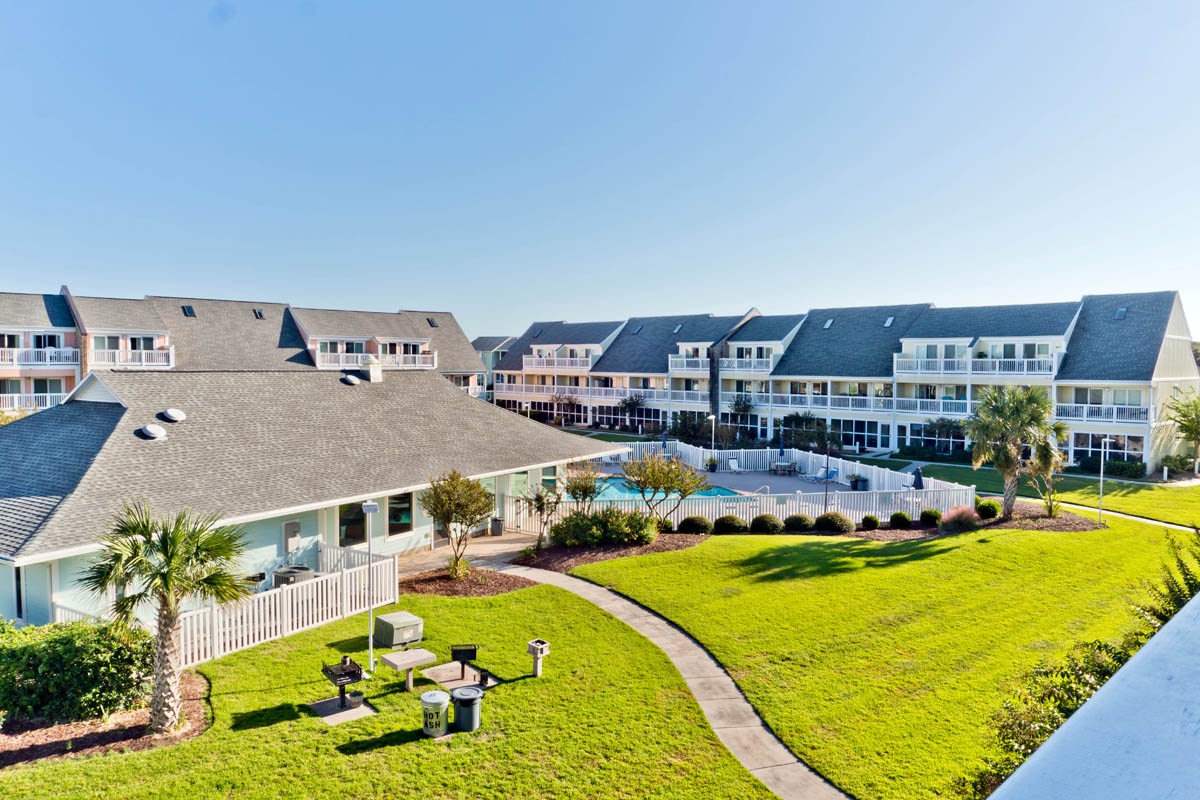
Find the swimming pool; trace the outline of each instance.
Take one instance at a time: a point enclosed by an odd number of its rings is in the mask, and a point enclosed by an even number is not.
[[[641,494],[622,477],[610,477],[602,480],[603,485],[597,499],[641,499]],[[710,487],[691,496],[736,496],[737,492],[720,487]]]

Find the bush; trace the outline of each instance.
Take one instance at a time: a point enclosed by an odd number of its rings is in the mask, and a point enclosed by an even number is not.
[[[911,527],[911,517],[908,513],[901,511],[897,511],[890,516],[889,523],[891,528],[896,529],[907,529]]]
[[[951,509],[943,516],[939,526],[942,531],[952,533],[957,533],[977,530],[981,524],[980,517],[975,510],[967,506],[960,506]]]
[[[1164,456],[1161,462],[1161,466],[1166,468],[1173,473],[1186,473],[1192,471],[1193,463],[1193,458],[1187,455],[1180,454]]]
[[[713,532],[713,523],[708,518],[701,516],[690,516],[681,520],[678,529],[678,533],[699,534],[709,534]]]
[[[808,532],[814,530],[815,522],[810,516],[803,514],[795,514],[787,517],[784,521],[784,530],[788,532]]]
[[[141,704],[148,692],[153,658],[152,637],[143,630],[110,623],[75,622],[0,631],[0,706],[7,714],[61,720],[80,720],[100,717]]]
[[[593,516],[579,511],[573,511],[560,521],[552,525],[550,529],[550,539],[555,544],[567,547],[593,547],[599,544],[603,537],[603,532],[596,520]]]
[[[976,504],[976,511],[979,517],[984,520],[997,518],[1002,510],[1002,504],[998,501],[994,499],[979,499]]]
[[[862,520],[862,525],[863,529],[869,531],[878,529],[880,524],[879,519],[873,515],[866,515]]]
[[[784,528],[783,522],[776,516],[771,514],[762,514],[753,518],[750,524],[750,531],[755,533],[774,534],[778,534],[783,532]]]
[[[925,527],[937,527],[940,523],[942,516],[941,510],[933,508],[921,510],[919,517],[920,524]]]
[[[550,527],[550,539],[556,544],[568,547],[594,547],[601,544],[632,545],[644,545],[652,543],[658,536],[658,528],[655,520],[636,511],[625,511],[610,505],[591,515],[580,511],[574,511]]]
[[[1106,477],[1122,477],[1139,479],[1146,477],[1146,465],[1139,461],[1124,461],[1108,459],[1104,466]],[[1100,456],[1091,456],[1078,459],[1078,466],[1081,471],[1094,474],[1098,474],[1100,470]]]
[[[669,533],[674,531],[674,525],[671,519],[663,519],[658,521],[658,529],[660,533]]]
[[[748,531],[749,527],[746,521],[740,517],[735,515],[725,515],[716,519],[713,523],[713,528],[712,532],[715,534],[722,534],[743,533]]]
[[[550,417],[549,412],[538,410],[530,410],[527,414],[528,418],[534,421],[545,423]]]
[[[837,512],[826,512],[816,518],[814,526],[817,531],[836,533],[853,533],[856,529],[854,523],[844,515]]]

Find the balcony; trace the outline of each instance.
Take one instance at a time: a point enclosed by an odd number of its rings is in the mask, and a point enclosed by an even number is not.
[[[77,366],[80,362],[78,348],[2,348],[0,352],[0,366],[37,367]]]
[[[719,360],[719,366],[722,371],[738,372],[769,373],[772,368],[772,359],[723,358]]]
[[[708,374],[710,369],[710,359],[704,358],[689,357],[680,355],[670,355],[668,363],[668,368],[670,372],[688,372]]]
[[[549,357],[523,356],[523,369],[528,370],[574,371],[589,371],[594,363],[594,357],[575,358]]]
[[[64,392],[56,394],[0,394],[0,412],[29,411],[41,410],[58,405],[68,396]]]
[[[968,416],[977,406],[976,402],[964,400],[944,399],[902,398],[894,398],[894,409],[900,413],[908,413],[939,417],[943,416],[952,417],[958,416],[963,417]]]
[[[1149,408],[1138,406],[1124,406],[1081,404],[1056,404],[1055,409],[1055,417],[1060,420],[1070,420],[1127,423],[1144,423],[1149,421]]]
[[[134,350],[130,349],[108,350],[92,350],[90,356],[88,365],[92,368],[118,368],[169,369],[174,367],[174,346],[164,350]]]
[[[894,373],[898,375],[906,374],[925,375],[964,375],[968,373],[975,375],[1015,376],[1036,375],[1052,376],[1056,372],[1057,357],[1000,359],[990,358],[949,358],[935,359],[919,358],[906,354],[894,354]]]
[[[338,353],[316,352],[316,364],[319,369],[361,368],[367,365],[368,359],[376,358],[384,369],[435,369],[437,365],[437,353],[405,354]]]

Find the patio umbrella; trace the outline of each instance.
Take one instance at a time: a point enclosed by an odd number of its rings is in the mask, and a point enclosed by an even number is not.
[[[920,467],[917,467],[914,472],[914,479],[911,488],[917,490],[921,490],[925,488],[924,486],[922,472]]]

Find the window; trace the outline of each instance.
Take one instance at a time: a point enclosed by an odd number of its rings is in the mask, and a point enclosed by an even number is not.
[[[1114,319],[1119,320],[1125,320],[1127,313],[1127,307],[1120,307],[1116,309]]]
[[[265,319],[264,311],[260,308],[255,308],[257,309],[253,309],[253,314],[256,319],[261,320]]]
[[[1128,436],[1114,435],[1109,437],[1107,452],[1108,460],[1129,461],[1142,461],[1144,451],[1144,436]],[[1083,458],[1092,457],[1098,458],[1102,456],[1104,434],[1075,433],[1072,438],[1074,457],[1077,461]]]
[[[934,344],[924,345],[918,346],[917,352],[918,358],[929,359],[934,359],[938,358],[938,346]]]
[[[21,394],[21,383],[19,379],[0,379],[0,395],[6,395]]]
[[[33,347],[36,349],[48,349],[52,348],[56,349],[62,347],[62,339],[60,335],[56,334],[37,334],[33,336]]]
[[[16,349],[20,347],[20,336],[16,334],[0,334],[0,348],[9,349]]]
[[[1103,405],[1103,390],[1098,388],[1088,388],[1078,387],[1074,389],[1074,400],[1075,404],[1088,405]]]
[[[116,351],[120,349],[120,336],[93,336],[92,341],[93,349],[100,351]]]
[[[793,395],[803,395],[807,394],[808,385],[804,382],[796,381],[791,381],[789,384],[789,392]]]
[[[63,393],[63,383],[62,379],[33,379],[34,394],[59,394]]]
[[[894,316],[888,316],[882,326],[886,328],[891,327],[894,321]]]
[[[555,467],[551,466],[542,468],[542,485],[550,489],[554,489],[557,481],[557,471]]]
[[[823,328],[824,329],[829,329],[832,325],[835,319],[831,318],[824,323]]]
[[[400,494],[388,498],[388,535],[394,535],[413,531],[413,493]]]
[[[958,359],[966,357],[966,346],[958,344],[948,344],[943,347],[943,357],[946,359]]]
[[[339,545],[344,547],[355,544],[364,543],[366,539],[366,522],[361,503],[353,503],[340,506],[338,512]]]
[[[154,337],[129,337],[129,346],[131,350],[154,350]]]
[[[874,388],[874,393],[876,397],[892,397],[892,384],[877,383]]]
[[[181,309],[184,316],[190,318],[196,318],[196,313],[194,307],[191,305],[182,305]]]
[[[343,342],[343,352],[349,354],[363,354],[365,351],[365,343],[360,341],[356,342]]]
[[[1112,404],[1120,406],[1141,406],[1141,389],[1114,389]]]
[[[541,333],[542,333],[543,329],[539,328],[532,336],[531,338],[536,338],[540,337]]]
[[[14,584],[16,599],[16,604],[15,615],[16,619],[24,619],[24,600],[23,571],[23,567],[14,567]]]
[[[435,328],[439,327],[437,321],[431,317],[427,317],[427,322],[430,328]]]
[[[682,328],[682,324],[676,324],[673,329],[672,333],[674,334],[678,334]]]
[[[640,325],[636,326],[632,332],[632,335],[637,335],[640,333],[644,326],[639,324]]]
[[[1026,359],[1045,358],[1049,356],[1049,343],[1024,343],[1022,357]]]

